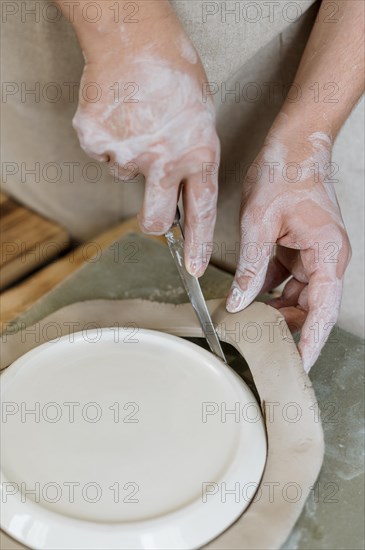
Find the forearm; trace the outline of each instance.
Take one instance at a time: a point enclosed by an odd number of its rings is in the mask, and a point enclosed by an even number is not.
[[[158,32],[164,27],[167,19],[171,18],[174,14],[168,0],[122,0],[104,0],[92,6],[89,0],[54,0],[73,25],[83,51],[87,53],[88,57],[97,56],[101,50],[105,52],[115,47],[116,43],[126,45],[137,41],[140,46],[148,43],[151,33]]]
[[[339,0],[335,1],[323,0],[321,7],[300,64],[291,90],[285,102],[282,110],[295,125],[307,132],[321,131],[327,134],[334,140],[338,132],[361,96],[364,86],[364,2],[356,0]]]

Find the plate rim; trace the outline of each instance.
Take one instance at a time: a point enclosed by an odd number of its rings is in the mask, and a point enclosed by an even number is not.
[[[163,546],[163,533],[166,520],[184,519],[178,516],[186,515],[188,525],[182,524],[185,538],[177,548],[197,548],[214,539],[235,522],[248,506],[251,500],[241,503],[219,503],[211,501],[202,507],[200,499],[161,517],[132,522],[125,524],[115,522],[105,523],[78,519],[54,512],[39,504],[29,500],[26,507],[39,522],[43,516],[49,530],[50,524],[56,533],[61,528],[64,547],[72,549],[85,548],[101,548],[98,538],[102,538],[102,544],[108,544],[110,549],[154,548],[158,549],[171,548],[171,541]],[[236,392],[248,394],[257,404],[257,399],[242,378],[230,367],[207,350],[179,336],[158,330],[139,328],[139,333],[173,341],[204,357],[217,368],[223,369],[226,378],[231,380],[231,387],[235,386]],[[28,531],[14,532],[12,517],[16,517],[16,509],[21,503],[18,498],[11,507],[3,505],[3,511],[1,515],[1,527],[12,537],[31,548],[40,549],[59,549],[59,540],[48,539],[40,544],[34,542]],[[62,344],[69,339],[71,335],[65,335],[59,338],[45,342],[28,351],[12,363],[1,375],[0,390],[2,397],[13,377],[32,359],[44,351]],[[261,410],[258,406],[260,414],[259,421],[255,423],[262,435],[261,444],[264,448],[264,453],[256,462],[261,475],[256,475],[258,487],[264,471],[267,458],[267,438]],[[157,531],[154,535],[154,544],[150,539],[147,547],[142,543],[143,533],[136,536],[141,544],[135,545],[129,541],[127,546],[121,545],[120,536],[126,535],[137,526],[138,531],[146,529],[146,534]],[[122,327],[103,327],[87,331],[90,336],[101,331],[101,336],[97,343],[103,340],[105,335],[114,336],[117,329],[119,334],[127,331]],[[82,339],[84,344],[92,344],[83,338],[84,331],[72,333],[73,341]],[[233,463],[237,462],[241,449],[237,447]],[[1,466],[1,485],[6,479]],[[79,536],[82,543],[79,547],[74,537]],[[68,538],[64,531],[69,526]],[[214,528],[210,527],[214,515]],[[90,540],[85,538],[86,533],[90,534]],[[229,470],[233,467],[231,462]]]

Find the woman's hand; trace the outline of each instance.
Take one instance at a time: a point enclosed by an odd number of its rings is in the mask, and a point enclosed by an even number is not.
[[[111,172],[121,179],[128,179],[141,172],[146,178],[144,201],[139,216],[141,228],[147,233],[164,234],[171,225],[175,215],[180,185],[182,182],[185,218],[185,264],[192,275],[201,276],[210,260],[202,254],[204,243],[212,241],[216,214],[217,188],[217,170],[204,169],[219,163],[219,143],[215,128],[215,112],[213,104],[202,96],[202,87],[207,78],[196,52],[168,3],[159,1],[148,4],[156,7],[133,27],[126,24],[111,32],[106,29],[94,32],[94,37],[84,31],[81,41],[86,61],[81,83],[79,104],[73,123],[82,147],[88,155],[97,160],[110,163]]]
[[[233,313],[249,305],[260,292],[265,292],[277,286],[289,277],[281,296],[269,303],[281,311],[292,331],[301,329],[299,349],[306,372],[311,368],[337,319],[341,300],[344,274],[351,255],[351,249],[330,177],[332,172],[331,157],[332,142],[328,135],[320,132],[305,134],[301,127],[291,127],[288,117],[282,113],[269,134],[262,150],[248,172],[245,183],[241,217],[241,236],[240,259],[226,308]],[[275,255],[269,258],[275,245]]]

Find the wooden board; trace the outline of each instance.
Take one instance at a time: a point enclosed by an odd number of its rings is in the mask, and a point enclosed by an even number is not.
[[[24,207],[3,193],[0,193],[1,220],[0,227],[1,242],[0,259],[0,289],[3,289],[14,283],[35,269],[49,263],[62,252],[69,247],[70,239],[66,230],[59,225],[44,218],[32,211]]]
[[[136,216],[115,226],[109,230],[95,238],[82,244],[63,257],[35,273],[17,285],[2,293],[0,297],[0,329],[13,320],[21,313],[28,310],[32,305],[53,288],[78,269],[86,262],[92,260],[92,254],[98,253],[111,245],[117,240],[124,235],[134,232],[141,233]],[[166,243],[164,237],[150,236],[151,239]],[[93,246],[88,246],[91,242]]]

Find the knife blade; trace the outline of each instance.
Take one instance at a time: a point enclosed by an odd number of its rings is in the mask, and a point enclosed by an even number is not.
[[[180,213],[178,208],[172,225],[165,235],[169,248],[178,270],[182,282],[189,298],[191,304],[199,321],[206,339],[212,352],[227,364],[225,356],[206,304],[198,279],[190,274],[185,267],[184,260],[184,237],[180,221]]]

